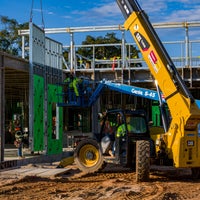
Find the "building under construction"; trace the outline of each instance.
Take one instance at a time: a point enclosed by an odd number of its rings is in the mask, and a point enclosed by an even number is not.
[[[0,67],[0,129],[1,161],[4,161],[4,148],[5,144],[14,142],[15,132],[15,127],[19,125],[23,132],[27,132],[28,136],[28,146],[32,152],[39,151],[45,151],[47,155],[61,153],[63,147],[73,146],[76,137],[84,137],[91,133],[98,131],[98,125],[97,113],[113,108],[121,108],[134,109],[138,108],[145,109],[148,115],[149,119],[154,121],[154,125],[161,125],[158,103],[146,99],[109,90],[105,90],[95,104],[91,107],[82,107],[63,103],[63,82],[71,72],[77,77],[83,77],[89,81],[89,85],[93,92],[98,83],[103,79],[125,84],[137,86],[143,88],[155,89],[154,81],[146,64],[141,57],[133,58],[131,55],[131,47],[137,48],[135,43],[127,43],[126,40],[123,26],[116,26],[58,29],[50,29],[42,30],[33,24],[30,24],[30,30],[23,30],[19,31],[23,42],[25,36],[29,34],[29,60],[24,59],[24,53],[26,48],[23,46],[22,58],[17,58],[1,52]],[[199,85],[200,77],[200,56],[196,52],[200,47],[200,41],[189,39],[189,28],[195,27],[199,27],[200,23],[185,23],[159,24],[154,24],[154,28],[182,28],[185,33],[185,36],[182,41],[178,41],[162,42],[166,46],[170,45],[174,48],[178,49],[179,55],[170,55],[182,78],[196,99],[200,99]],[[75,32],[90,32],[93,31],[120,31],[122,36],[121,43],[109,44],[76,45],[73,36]],[[103,59],[96,59],[95,50],[98,46],[111,47],[117,47],[121,49],[121,56]],[[70,34],[71,41],[69,45],[65,47],[60,43],[46,37],[46,34],[57,33],[63,33]],[[80,47],[83,48],[91,48],[93,52],[92,60],[76,54],[76,49]],[[62,54],[64,49],[69,52],[69,60],[64,60]]]

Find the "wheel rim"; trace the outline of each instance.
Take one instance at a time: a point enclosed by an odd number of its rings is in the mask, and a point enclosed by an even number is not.
[[[79,158],[82,164],[88,167],[92,167],[93,166],[98,162],[99,158],[99,154],[98,150],[95,146],[88,144],[89,145],[85,145],[80,149],[79,154]]]

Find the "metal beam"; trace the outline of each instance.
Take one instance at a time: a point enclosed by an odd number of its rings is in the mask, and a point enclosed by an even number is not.
[[[53,34],[68,33],[72,33],[89,32],[108,31],[121,31],[125,30],[123,25],[113,25],[111,26],[95,26],[79,27],[75,27],[57,28],[48,28],[44,29],[45,33],[48,34]],[[196,27],[200,27],[200,22],[196,21],[194,22],[179,22],[161,23],[153,23],[153,27],[157,29],[160,28],[177,28]],[[29,30],[19,30],[18,33],[20,35],[29,35]]]
[[[153,23],[153,27],[156,28],[181,28],[196,27],[200,27],[200,22],[196,21],[192,22],[176,22],[160,23]]]

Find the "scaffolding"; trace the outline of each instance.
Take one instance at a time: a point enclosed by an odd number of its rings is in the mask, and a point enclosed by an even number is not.
[[[127,43],[126,41],[125,30],[123,25],[114,25],[110,26],[97,26],[77,27],[55,28],[48,28],[44,29],[45,34],[68,34],[70,38],[70,44],[63,46],[64,50],[69,52],[69,56],[68,60],[63,60],[64,65],[63,72],[67,74],[72,71],[78,75],[86,75],[96,81],[98,81],[103,78],[106,78],[108,80],[114,80],[117,82],[119,82],[131,84],[131,82],[152,82],[152,79],[145,62],[142,57],[136,58],[131,58],[130,53],[131,47],[137,48],[136,43]],[[197,73],[193,73],[194,70],[191,68],[198,68],[200,65],[200,55],[195,54],[196,49],[200,49],[200,40],[191,40],[189,37],[189,31],[193,28],[200,27],[200,22],[181,22],[159,23],[154,23],[153,26],[156,30],[163,29],[183,29],[185,37],[179,41],[162,41],[167,50],[168,48],[172,48],[177,50],[178,54],[170,54],[171,58],[175,65],[178,69],[184,80],[190,82],[190,87],[192,87],[192,81],[199,81]],[[121,42],[112,44],[101,44],[81,45],[77,45],[73,35],[77,33],[96,32],[108,32],[110,31],[116,31],[121,33]],[[95,49],[102,46],[107,47],[117,47],[121,49],[121,56],[116,59],[114,58],[108,58],[100,60],[96,58]],[[91,48],[93,52],[92,59],[85,58],[85,57],[76,53],[77,48]],[[19,30],[19,33],[22,37],[22,41],[24,41],[24,37],[29,34],[29,30]],[[26,49],[23,42],[22,44],[22,57],[24,57],[24,53]],[[89,64],[82,62],[88,59]],[[113,62],[115,66],[113,69]]]

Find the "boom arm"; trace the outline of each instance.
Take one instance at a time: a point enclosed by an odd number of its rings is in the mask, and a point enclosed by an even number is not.
[[[126,94],[131,95],[138,96],[140,97],[158,101],[159,99],[159,97],[157,91],[152,90],[138,87],[127,85],[126,84],[114,83],[110,81],[101,81],[96,89],[90,98],[89,105],[90,106],[95,102],[100,95],[103,90],[103,89],[107,88],[111,90]]]
[[[172,120],[168,131],[164,137],[168,156],[173,159],[175,167],[199,167],[200,170],[200,148],[198,147],[200,144],[200,133],[199,129],[200,125],[200,112],[195,102],[193,97],[180,76],[174,65],[151,24],[146,14],[140,7],[136,0],[116,0],[126,20],[124,25],[126,29],[130,31],[140,50],[146,63],[147,63],[151,73],[157,81],[160,89],[164,95],[171,114]]]
[[[144,11],[140,7],[136,0],[116,0],[125,18],[127,19],[124,25],[126,29],[129,29],[133,36],[151,72],[154,77],[158,82],[160,88],[164,95],[166,100],[170,102],[168,105],[170,108],[170,105],[175,106],[171,103],[172,101],[175,103],[174,99],[176,99],[176,104],[177,102],[181,103],[187,113],[190,113],[190,103],[194,103],[194,99],[187,87],[185,85],[171,59],[161,42]],[[172,111],[174,110],[170,109]],[[176,115],[176,113],[173,114]]]

